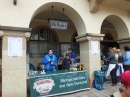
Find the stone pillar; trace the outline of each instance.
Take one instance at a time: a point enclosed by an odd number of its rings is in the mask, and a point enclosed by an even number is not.
[[[27,38],[31,37],[30,36],[30,33],[31,29],[29,28],[22,28],[10,27],[6,27],[0,26],[0,36],[2,36],[2,97],[27,97],[27,93],[26,76],[26,44]],[[8,56],[8,38],[10,37],[17,37],[22,38],[22,56],[20,56],[12,57]]]
[[[124,54],[124,46],[130,46],[130,37],[126,37],[128,38],[122,38],[117,40],[118,44],[119,42],[120,48],[122,55]]]
[[[94,78],[94,71],[97,70],[101,70],[100,54],[100,40],[103,40],[103,36],[105,35],[101,34],[92,34],[89,33],[76,37],[77,42],[81,43],[80,44],[80,59],[81,61],[79,62],[84,63],[85,67],[85,70],[86,68],[89,74],[90,79],[93,80]],[[91,51],[91,41],[97,41],[98,43],[98,54],[92,54]]]

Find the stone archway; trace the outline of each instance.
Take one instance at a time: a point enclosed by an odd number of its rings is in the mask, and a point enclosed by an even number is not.
[[[56,2],[51,2],[43,4],[42,4],[38,7],[36,8],[34,12],[33,12],[31,17],[30,18],[30,23],[27,25],[30,25],[31,21],[39,14],[46,11],[51,10],[52,10],[51,7],[52,6],[54,6],[54,11],[57,11],[62,13],[62,9],[65,8],[65,10],[64,14],[70,19],[71,19],[71,20],[73,23],[78,33],[76,34],[81,35],[82,35],[87,33],[87,29],[84,22],[82,18],[78,12],[77,10],[76,10],[71,6],[64,3]],[[55,17],[54,18],[55,20]]]
[[[53,5],[54,6],[54,10],[61,12],[62,12],[62,9],[65,8],[65,15],[66,15],[71,19],[74,24],[76,28],[77,32],[79,32],[78,35],[81,35],[87,33],[87,30],[84,22],[82,18],[78,12],[74,9],[68,5],[63,3],[55,2],[49,2],[51,3],[47,3],[42,5],[36,9],[32,15],[31,19],[30,17],[30,23],[31,21],[35,16],[43,11],[47,10],[51,10],[51,6]]]
[[[119,16],[115,15],[111,15],[107,16],[104,20],[106,20],[110,22],[111,24],[112,22],[112,24],[115,28],[117,32],[118,36],[118,39],[128,37],[129,36],[129,32],[127,27],[125,23]]]
[[[104,20],[106,20],[110,22],[114,27],[115,29],[116,34],[117,32],[117,39],[115,39],[115,43],[116,42],[120,43],[118,44],[120,48],[122,53],[124,53],[123,48],[125,45],[129,45],[128,43],[129,39],[128,40],[129,35],[129,31],[127,26],[123,20],[123,19],[116,15],[111,15],[107,16]],[[123,39],[123,43],[122,45],[122,41]],[[127,39],[127,43],[126,41]],[[125,41],[125,44],[124,43]]]

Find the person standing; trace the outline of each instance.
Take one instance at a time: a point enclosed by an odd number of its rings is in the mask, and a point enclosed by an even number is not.
[[[123,58],[123,66],[125,71],[128,70],[130,70],[130,47],[128,46],[124,46],[125,55],[124,53]]]
[[[117,77],[116,72],[118,68],[118,59],[117,61],[116,56],[114,52],[113,48],[110,48],[110,54],[108,58],[105,59],[109,61],[109,66],[107,72],[107,76],[111,75],[112,85],[113,86],[115,86],[117,83]]]
[[[57,60],[60,58],[59,54],[57,53],[53,50],[53,54],[56,56]]]
[[[108,58],[110,54],[110,49],[111,51],[112,47],[109,47],[107,52],[105,53],[105,57]]]
[[[118,55],[118,63],[119,67],[117,71],[118,81],[119,83],[120,81],[120,77],[119,76],[124,72],[123,65],[123,57],[122,57],[120,49],[117,49],[116,52]]]
[[[66,53],[66,57],[63,59],[62,64],[62,68],[63,70],[71,68],[70,67],[71,62],[72,63],[69,57],[69,55],[70,54]]]
[[[46,65],[45,66],[45,71],[56,71],[57,59],[55,55],[53,53],[52,49],[49,49],[48,52],[50,54],[45,55],[45,56],[42,60],[42,64]]]
[[[76,63],[76,57],[77,57],[75,52],[74,52],[72,48],[70,48],[69,47],[68,52],[70,56],[70,60],[71,58],[72,63]]]

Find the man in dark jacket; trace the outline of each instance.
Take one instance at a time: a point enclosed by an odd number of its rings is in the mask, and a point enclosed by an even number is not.
[[[70,48],[69,47],[68,52],[70,56],[71,61],[74,63],[76,63],[76,57],[77,57],[75,52],[74,52],[72,48]]]
[[[53,54],[56,56],[57,60],[60,58],[59,54],[57,53],[53,50]]]
[[[65,58],[63,60],[62,64],[62,68],[63,70],[71,68],[70,67],[71,62],[72,63],[70,59],[69,58],[69,54],[67,53]]]

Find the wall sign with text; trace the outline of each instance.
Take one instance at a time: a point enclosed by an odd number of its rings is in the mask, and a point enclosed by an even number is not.
[[[51,29],[57,29],[62,30],[66,30],[68,26],[68,21],[62,20],[50,19],[49,20],[49,24]]]
[[[89,86],[89,79],[87,71],[83,71],[79,72],[72,72],[74,73],[67,72],[64,74],[62,74],[58,73],[53,75],[53,73],[51,76],[51,74],[39,77],[34,77],[29,79],[30,85],[31,97],[42,97],[46,96],[46,97],[50,96],[54,96],[53,97],[57,95],[65,94],[74,92],[83,90],[90,89]]]
[[[17,57],[18,56],[22,56],[22,38],[12,37],[8,37],[8,56]]]

